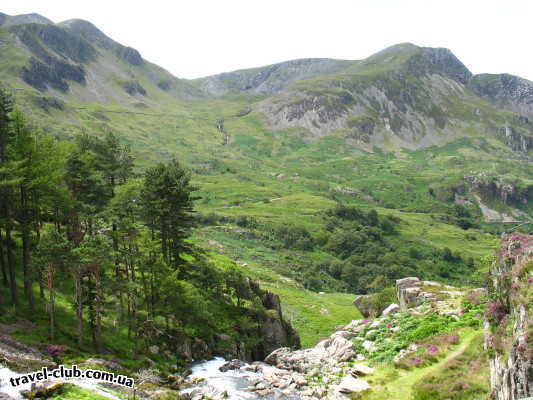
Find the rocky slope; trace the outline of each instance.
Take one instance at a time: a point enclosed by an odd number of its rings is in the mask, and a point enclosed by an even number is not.
[[[256,94],[264,94],[269,95],[280,91],[286,88],[296,81],[337,72],[357,63],[357,61],[350,61],[326,59],[298,59],[284,62],[263,67],[229,72],[194,80],[191,82],[209,95],[218,96],[233,93]]]
[[[490,355],[491,388],[493,397],[499,400],[508,400],[523,399],[533,395],[533,335],[531,309],[533,302],[533,296],[531,286],[533,282],[532,272],[533,264],[533,236],[514,234],[505,238],[502,243],[498,258],[493,265],[490,276],[491,280],[490,291],[492,301],[487,308],[486,333],[485,345]]]
[[[277,132],[291,129],[307,142],[329,135],[339,136],[351,147],[372,151],[374,146],[387,150],[412,149],[444,144],[462,137],[485,136],[498,139],[514,152],[529,155],[533,144],[533,126],[527,117],[531,111],[531,82],[508,75],[495,76],[483,75],[474,76],[448,49],[419,47],[411,44],[402,44],[390,47],[360,61],[321,59],[294,60],[253,69],[235,71],[189,81],[178,79],[163,69],[146,61],[137,50],[114,41],[89,22],[77,19],[55,24],[41,16],[31,14],[20,16],[0,16],[0,43],[5,60],[0,65],[0,81],[27,95],[20,100],[32,108],[38,107],[46,111],[59,110],[58,118],[72,119],[77,114],[63,103],[95,103],[106,106],[120,105],[136,112],[150,114],[163,110],[195,119],[203,116],[191,116],[181,100],[199,99],[207,102],[202,107],[211,107],[211,99],[227,95],[242,95],[238,99],[253,115],[261,116],[261,124]],[[100,118],[91,122],[96,125],[107,119]],[[509,114],[508,109],[519,114]]]
[[[529,153],[532,132],[527,119],[510,121],[498,116],[498,110],[483,101],[468,87],[473,75],[449,50],[436,48],[421,48],[407,43],[386,49],[340,72],[298,82],[281,92],[278,96],[264,101],[260,106],[273,129],[298,128],[308,140],[314,140],[335,131],[349,142],[370,149],[374,146],[389,149],[404,147],[417,148],[446,143],[456,138],[469,135],[473,126],[494,136],[503,132],[502,137],[513,150]]]
[[[32,14],[12,17],[1,14],[0,19],[0,41],[2,52],[11,62],[0,62],[0,76],[2,80],[18,90],[37,91],[48,94],[58,99],[80,103],[118,104],[129,106],[140,103],[150,106],[158,106],[165,101],[173,101],[201,97],[200,91],[184,81],[178,79],[163,69],[143,59],[140,53],[133,48],[121,45],[110,38],[89,22],[82,20],[71,20],[56,24],[38,15]]]
[[[469,88],[477,94],[498,106],[528,117],[533,119],[533,82],[510,74],[480,74],[473,77],[468,84]]]
[[[0,26],[10,26],[22,24],[35,23],[44,24],[48,24],[52,25],[53,23],[52,21],[36,13],[24,14],[13,16],[8,15],[0,12]]]

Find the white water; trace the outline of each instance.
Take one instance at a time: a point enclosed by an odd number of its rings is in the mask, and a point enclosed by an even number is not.
[[[196,389],[202,389],[203,392],[206,387],[214,388],[217,392],[227,392],[229,400],[242,400],[259,399],[260,397],[255,393],[245,390],[250,384],[250,380],[259,378],[262,374],[240,370],[230,370],[222,373],[219,369],[227,361],[220,357],[216,357],[215,359],[203,362],[193,365],[190,378],[202,378],[205,380],[196,386],[186,389],[181,393],[189,393]]]
[[[15,378],[21,375],[7,368],[0,365],[0,393],[4,393],[15,399],[23,399],[21,392],[25,390],[31,390],[31,383],[14,387],[10,384],[10,378]],[[62,382],[70,383],[97,393],[102,396],[115,400],[124,400],[106,391],[98,385],[96,381],[81,379],[62,380]]]

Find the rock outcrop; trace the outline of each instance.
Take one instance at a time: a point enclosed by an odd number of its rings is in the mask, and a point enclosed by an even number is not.
[[[477,94],[498,106],[523,115],[533,116],[533,82],[520,77],[508,74],[480,74],[473,77],[468,84],[468,87]]]
[[[425,303],[432,303],[437,310],[438,313],[456,315],[461,313],[461,309],[457,309],[457,304],[456,299],[464,295],[464,291],[455,287],[431,281],[422,281],[416,277],[407,277],[396,281],[396,287],[400,310],[415,313],[419,312],[415,308]]]
[[[500,400],[507,400],[524,399],[533,396],[533,334],[530,309],[533,299],[531,291],[533,262],[533,236],[517,234],[513,234],[503,239],[498,258],[494,263],[490,274],[491,282],[490,293],[492,300],[487,309],[485,325],[486,329],[485,346],[489,353],[490,359],[491,386],[493,398]]]

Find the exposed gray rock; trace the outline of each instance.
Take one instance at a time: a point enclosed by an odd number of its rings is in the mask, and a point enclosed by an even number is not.
[[[422,284],[417,277],[407,277],[396,281],[396,285],[397,295],[399,301],[400,309],[403,311],[405,311],[412,306],[416,304],[416,299],[420,291],[420,287]]]
[[[361,364],[355,364],[350,371],[352,375],[357,375],[355,376],[364,375],[369,375],[374,373],[374,369],[365,365]]]
[[[337,387],[338,391],[342,393],[358,393],[370,389],[368,382],[362,379],[355,378],[350,375],[346,375],[341,381]]]
[[[393,314],[401,310],[398,304],[392,303],[394,304],[390,304],[382,313],[383,316]]]
[[[329,361],[338,362],[347,361],[355,357],[354,347],[352,342],[341,337],[335,336],[335,337],[321,341],[314,348],[294,351],[292,351],[288,348],[280,348],[271,353],[265,360],[268,364],[275,365],[276,367],[301,372],[305,372],[321,364],[325,361]]]
[[[245,366],[245,364],[243,361],[236,359],[235,359],[226,363],[219,368],[220,371],[222,372],[226,372],[226,371],[239,369]]]
[[[504,350],[491,352],[489,359],[491,386],[493,397],[498,400],[514,400],[530,398],[533,394],[533,361],[531,355],[531,332],[532,318],[529,312],[531,298],[527,294],[529,282],[519,282],[520,268],[527,263],[533,261],[533,236],[521,235],[514,235],[505,239],[500,250],[501,255],[494,263],[490,272],[491,284],[491,290],[500,303],[491,303],[498,310],[487,314],[499,320],[492,319],[485,322],[485,349],[493,349],[496,340],[504,343]],[[511,326],[512,331],[508,333],[506,329],[493,330],[489,324],[498,325],[511,322],[506,321],[515,321]],[[507,335],[507,337],[495,338],[495,335]],[[510,280],[514,281],[509,285]]]

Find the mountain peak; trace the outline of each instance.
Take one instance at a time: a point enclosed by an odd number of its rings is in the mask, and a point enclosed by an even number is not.
[[[99,29],[95,25],[88,21],[81,19],[71,19],[57,24],[62,28],[76,35],[80,36],[89,42],[94,44],[99,47],[106,49],[110,49],[118,44],[110,38]]]
[[[407,66],[408,71],[419,75],[424,74],[431,74],[435,73],[447,76],[464,84],[468,83],[473,75],[468,69],[449,49],[445,48],[420,47],[411,43],[401,43],[386,48],[372,55],[363,61],[362,67],[373,67],[376,65],[382,65],[389,69],[401,68]]]
[[[32,23],[47,24],[54,24],[52,21],[41,15],[36,13],[23,14],[11,16],[0,12],[0,26],[11,26],[15,25]]]

